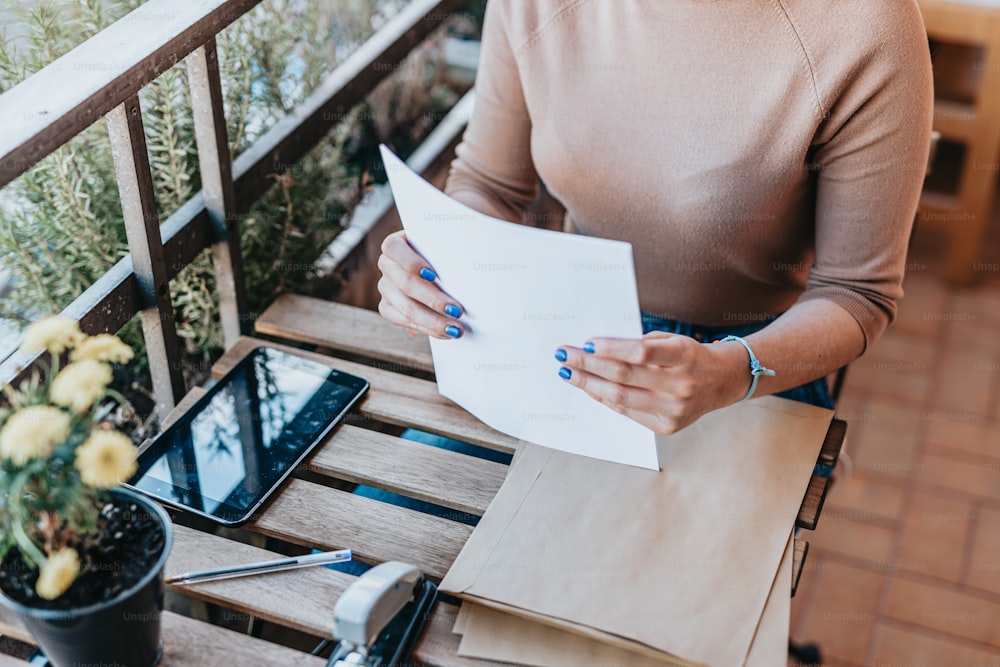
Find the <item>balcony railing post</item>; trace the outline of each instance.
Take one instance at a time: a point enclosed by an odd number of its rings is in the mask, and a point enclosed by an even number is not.
[[[219,281],[223,329],[229,345],[237,332],[251,330],[245,306],[244,272],[239,247],[238,221],[272,184],[275,170],[298,162],[328,134],[332,123],[360,101],[465,0],[413,0],[324,79],[303,103],[280,120],[234,161],[229,153],[219,80],[215,35],[259,4],[262,0],[200,0],[196,2],[148,0],[145,4],[0,96],[3,124],[0,133],[0,189],[103,116],[109,125],[131,252],[65,309],[64,314],[79,321],[87,332],[115,332],[138,312],[142,315],[154,385],[161,414],[184,393],[177,336],[170,299],[169,282],[207,247],[213,247]],[[204,188],[158,226],[137,96],[140,90],[178,61],[187,56]],[[15,353],[0,361],[0,384],[22,376],[30,359]],[[356,241],[361,226],[347,231]]]
[[[139,290],[142,308],[140,312],[158,415],[163,419],[185,392],[168,277],[138,96],[134,94],[106,115],[130,253]]]
[[[232,346],[240,335],[246,334],[249,328],[239,227],[235,203],[235,193],[219,69],[216,41],[214,37],[188,55],[187,64],[201,177],[206,209],[212,228],[212,248],[222,326],[226,348]]]

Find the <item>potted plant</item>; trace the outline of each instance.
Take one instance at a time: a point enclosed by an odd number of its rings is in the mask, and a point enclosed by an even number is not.
[[[84,336],[75,321],[55,316],[37,322],[27,329],[21,349],[27,352],[46,351],[38,363],[40,369],[15,388],[4,386],[5,405],[0,408],[0,601],[18,614],[54,665],[106,664],[151,667],[161,659],[160,623],[163,595],[163,568],[171,542],[171,522],[161,507],[141,495],[117,487],[135,471],[136,447],[108,421],[117,405],[128,406],[124,398],[110,387],[114,364],[125,364],[134,356],[130,348],[114,335]]]

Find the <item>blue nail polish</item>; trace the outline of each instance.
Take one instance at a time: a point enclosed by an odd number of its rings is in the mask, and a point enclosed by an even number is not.
[[[450,316],[456,318],[461,316],[462,312],[461,308],[454,304],[447,304],[444,309],[445,313]]]
[[[556,359],[561,362],[565,362],[567,359],[567,352],[563,349],[558,349],[555,354]]]
[[[559,376],[564,379],[569,380],[572,376],[572,372],[569,368],[561,367],[559,371]]]
[[[462,330],[457,326],[453,325],[449,325],[445,330],[445,333],[449,336],[453,338],[458,338],[462,335]]]
[[[429,282],[433,282],[437,279],[437,274],[431,269],[426,267],[421,269],[419,273],[420,277]]]
[[[595,352],[595,347],[593,342],[588,341],[583,345],[582,349],[587,353],[591,354]]]

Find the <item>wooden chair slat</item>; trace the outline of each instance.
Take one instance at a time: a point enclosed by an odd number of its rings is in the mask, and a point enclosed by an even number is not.
[[[450,508],[479,515],[483,514],[503,482],[508,469],[506,465],[349,425],[343,423],[318,450],[307,465],[310,471],[332,476],[351,482],[370,485]]]
[[[329,301],[298,295],[287,294],[278,298],[255,322],[255,330],[259,333],[298,342],[303,342],[384,361],[391,365],[388,370],[419,370],[433,372],[433,363],[428,339],[425,335],[411,336],[402,328],[389,323],[374,311]]]
[[[847,427],[847,422],[841,419],[834,417],[829,428],[818,459],[818,464],[823,466],[832,467],[836,465],[838,459],[845,439]]]
[[[397,560],[414,564],[426,574],[438,580],[443,577],[472,532],[471,526],[301,480],[293,479],[265,508],[256,520],[247,526],[252,530],[304,546],[325,550],[348,548],[354,551],[355,557],[366,562]]]
[[[830,478],[815,475],[810,478],[808,486],[796,519],[796,526],[810,530],[815,530],[828,491],[830,487]]]
[[[791,596],[794,597],[803,571],[804,565],[809,549],[809,542],[795,538],[793,542],[793,567],[791,587]]]

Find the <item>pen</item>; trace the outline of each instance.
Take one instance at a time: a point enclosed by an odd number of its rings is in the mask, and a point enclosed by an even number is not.
[[[179,585],[212,581],[281,571],[326,564],[348,561],[352,559],[352,552],[348,549],[287,558],[199,572],[186,573],[167,578],[164,583]]]

